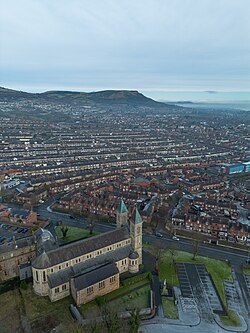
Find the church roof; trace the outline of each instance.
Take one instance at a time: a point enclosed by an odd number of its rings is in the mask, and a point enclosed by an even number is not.
[[[83,273],[91,268],[93,269],[101,266],[102,265],[110,263],[119,261],[123,259],[127,258],[132,251],[131,245],[127,245],[120,248],[120,247],[112,251],[107,252],[98,256],[94,258],[88,259],[85,261],[60,271],[50,274],[48,278],[49,287],[52,288],[68,282],[71,278],[75,276]]]
[[[115,263],[109,263],[86,273],[78,276],[74,278],[73,283],[74,281],[75,289],[78,291],[86,288],[90,286],[106,279],[119,273],[119,271]]]
[[[39,256],[32,261],[32,267],[39,269],[44,269],[61,263],[81,256],[83,255],[97,250],[119,242],[129,238],[129,232],[126,226],[125,227],[119,228],[109,232],[89,238],[77,241],[46,252],[48,259],[49,260],[45,261],[41,260]]]
[[[36,266],[39,267],[50,267],[51,265],[50,259],[49,258],[46,252],[44,250],[43,253],[36,258]]]
[[[134,251],[130,253],[129,258],[130,259],[135,260],[133,259],[138,259],[139,257],[138,253],[135,251]]]
[[[123,200],[124,199],[122,199],[117,209],[117,212],[120,213],[127,213],[128,211],[126,206]]]

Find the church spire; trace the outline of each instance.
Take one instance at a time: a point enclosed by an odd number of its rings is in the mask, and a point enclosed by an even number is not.
[[[121,214],[122,213],[128,213],[128,211],[123,199],[121,199],[120,203],[117,209],[117,213]]]
[[[127,224],[128,222],[128,210],[122,198],[121,201],[116,211],[116,223],[118,227],[120,227]]]

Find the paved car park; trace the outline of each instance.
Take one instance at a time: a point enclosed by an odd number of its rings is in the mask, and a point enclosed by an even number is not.
[[[181,293],[184,300],[189,299],[191,309],[194,309],[194,304],[196,303],[199,310],[203,315],[205,317],[210,320],[212,319],[211,314],[212,312],[221,313],[223,312],[223,308],[214,286],[205,266],[201,264],[183,263],[176,264]],[[187,307],[184,302],[184,308],[188,308]]]
[[[23,226],[25,227],[14,225],[15,224],[4,223],[0,223],[0,244],[4,244],[3,243],[12,241],[14,236],[16,239],[20,238],[25,237],[31,234],[31,232],[30,228]]]
[[[179,282],[181,291],[181,294],[183,298],[193,298],[193,294],[191,286],[188,275],[186,270],[185,263],[179,263],[177,264],[176,264],[178,275]]]
[[[230,310],[239,311],[241,310],[240,299],[234,283],[235,282],[231,282],[225,281],[224,284],[225,294],[227,299],[228,307]]]

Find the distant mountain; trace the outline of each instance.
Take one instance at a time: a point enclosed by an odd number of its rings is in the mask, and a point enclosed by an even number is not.
[[[182,104],[193,104],[193,102],[189,101],[173,101],[169,102],[171,101],[160,100],[160,102],[167,104],[173,105]]]
[[[143,106],[145,107],[162,108],[167,107],[165,103],[158,102],[145,96],[137,91],[123,90],[109,90],[86,93],[87,92],[61,91],[49,91],[42,93],[29,93],[0,87],[0,100],[10,101],[24,99],[34,99],[38,100],[40,99],[50,101],[64,103],[82,104],[87,104],[94,105],[92,104],[119,105]]]
[[[24,97],[28,97],[31,95],[28,93],[24,92],[10,89],[2,87],[0,87],[0,100],[7,99],[20,98]]]

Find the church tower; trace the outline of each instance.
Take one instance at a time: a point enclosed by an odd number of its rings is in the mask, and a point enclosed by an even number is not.
[[[117,227],[122,227],[123,225],[127,225],[128,221],[128,211],[126,206],[123,200],[124,199],[122,199],[116,211],[116,221]]]
[[[130,224],[130,230],[131,244],[133,248],[134,251],[138,253],[139,257],[139,264],[142,264],[142,224],[143,222],[141,217],[139,213],[137,208],[135,207]]]

